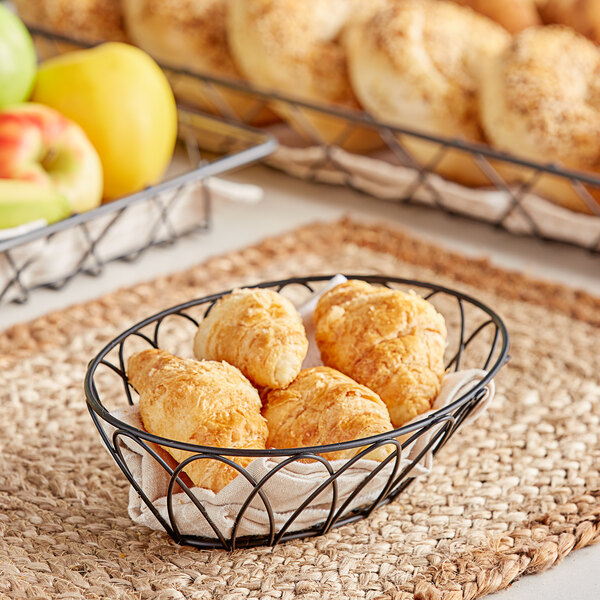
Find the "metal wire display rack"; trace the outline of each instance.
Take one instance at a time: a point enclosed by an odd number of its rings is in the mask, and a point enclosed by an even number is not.
[[[600,205],[595,199],[600,196],[600,178],[597,174],[581,172],[555,164],[542,164],[502,152],[485,145],[454,138],[447,138],[379,121],[366,113],[302,100],[270,90],[256,88],[246,83],[161,64],[177,96],[187,98],[191,95],[206,110],[234,123],[251,123],[264,109],[275,106],[293,121],[295,134],[290,136],[292,128],[275,125],[266,127],[278,138],[280,148],[264,161],[270,165],[304,179],[347,186],[353,190],[400,204],[424,206],[450,214],[486,223],[517,235],[526,235],[585,248],[593,254],[600,254]],[[478,189],[453,184],[449,194],[439,174],[446,160],[461,160],[486,180]],[[83,44],[64,36],[33,28],[37,43],[49,54]],[[557,194],[570,195],[589,215],[559,207],[540,198],[543,182],[543,190],[555,189]],[[366,131],[377,137],[381,147],[367,155],[354,152],[351,142]],[[316,122],[324,119],[338,131],[335,139],[325,139]],[[428,156],[427,160],[415,158],[414,145],[418,143]],[[307,146],[318,152],[303,153],[298,141]],[[245,99],[244,103],[235,102],[241,97]],[[510,179],[517,172],[518,179]]]
[[[211,188],[209,178],[234,170],[261,160],[276,148],[278,142],[267,132],[261,131],[186,107],[178,107],[178,145],[171,165],[162,182],[84,213],[78,214],[48,226],[40,227],[6,239],[0,238],[0,303],[25,303],[32,291],[41,288],[60,290],[77,275],[99,276],[107,264],[114,261],[133,262],[152,247],[172,245],[179,238],[200,232],[208,232],[211,226]],[[41,55],[47,57],[90,45],[72,41],[63,44],[49,34],[33,32]]]
[[[134,261],[152,247],[170,245],[183,236],[210,230],[211,221],[211,193],[208,178],[248,165],[265,157],[275,148],[277,142],[268,134],[185,109],[179,109],[179,146],[175,170],[171,170],[162,182],[139,192],[102,205],[95,209],[5,240],[0,240],[0,303],[24,303],[33,290],[40,288],[61,289],[78,274],[97,276],[101,274],[106,264],[115,261]]]
[[[89,412],[109,453],[162,527],[177,543],[204,548],[220,547],[226,549],[275,544],[293,539],[324,534],[333,528],[367,517],[378,507],[395,499],[414,479],[412,471],[427,452],[437,453],[484,397],[486,386],[508,360],[509,336],[500,317],[480,301],[459,292],[435,284],[383,276],[348,275],[348,279],[358,279],[396,289],[413,289],[435,304],[446,318],[449,334],[447,370],[457,371],[466,367],[483,369],[484,375],[478,384],[445,407],[416,422],[387,433],[364,439],[310,448],[254,450],[228,449],[193,445],[162,438],[126,423],[114,415],[116,410],[135,405],[136,393],[128,382],[126,364],[134,346],[172,349],[176,336],[185,347],[191,347],[193,334],[199,322],[218,299],[229,291],[189,301],[149,317],[129,328],[106,345],[90,363],[85,378],[85,391]],[[248,483],[249,490],[236,516],[231,532],[220,531],[182,473],[191,460],[218,460],[235,468]],[[269,483],[283,467],[306,460],[319,462],[327,472],[326,478],[308,497],[299,499],[291,515],[278,527],[269,495]],[[124,440],[135,443],[136,447],[163,470],[169,482],[166,500],[167,511],[161,513],[155,502],[147,496],[123,455]],[[372,450],[387,445],[392,448],[389,456],[360,481],[343,500],[338,497],[338,487],[343,484],[348,469]],[[263,283],[250,287],[268,288],[304,301],[332,276],[312,276]],[[206,536],[192,535],[179,527],[173,508],[179,494],[186,494],[197,510],[196,518],[207,523],[214,535]],[[295,530],[294,523],[316,497],[330,491],[331,497],[327,518],[311,526]],[[259,499],[269,516],[264,535],[239,535],[249,506]],[[272,457],[281,460],[259,481],[229,457]],[[371,481],[386,468],[389,472],[371,500],[354,508],[351,503]],[[363,451],[336,469],[321,453],[362,447]],[[401,450],[409,447],[422,436],[428,436],[427,443],[409,464],[399,469]],[[169,465],[160,452],[162,446],[192,452],[193,456],[177,466]]]
[[[558,242],[585,248],[593,254],[600,254],[600,176],[567,168],[558,164],[543,164],[497,150],[485,144],[440,136],[379,121],[367,113],[303,100],[282,93],[257,88],[246,83],[162,65],[176,93],[182,89],[185,96],[192,80],[202,90],[195,94],[209,100],[211,110],[229,120],[249,123],[267,107],[277,106],[294,124],[293,128],[276,125],[267,128],[278,136],[279,148],[265,163],[305,180],[345,186],[370,196],[405,205],[424,206],[491,225],[518,235],[532,236],[548,242]],[[452,192],[448,193],[441,170],[447,159],[463,161],[467,168],[471,167],[486,181],[479,187],[467,187],[451,181]],[[570,195],[589,215],[564,208],[543,199],[543,190],[561,190],[555,194]],[[354,151],[355,140],[366,132],[377,138],[382,146],[364,154]],[[230,100],[232,91],[254,100],[242,113]],[[334,139],[326,139],[317,125],[325,119],[339,131]],[[428,158],[417,158],[414,149],[417,144]],[[467,201],[456,201],[456,197],[465,194]],[[305,153],[301,145],[306,145],[310,151]]]

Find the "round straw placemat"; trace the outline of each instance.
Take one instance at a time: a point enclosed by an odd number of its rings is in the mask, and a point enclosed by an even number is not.
[[[366,226],[347,221],[314,225],[208,261],[186,272],[166,277],[15,327],[0,335],[0,452],[0,598],[126,599],[251,598],[329,598],[454,600],[476,598],[506,587],[521,575],[546,570],[574,550],[599,540],[600,526],[600,355],[599,351],[600,299],[558,285],[543,283],[441,250],[385,226]],[[108,340],[127,325],[149,314],[191,298],[240,285],[299,275],[333,272],[376,273],[439,282],[481,298],[505,318],[512,337],[512,361],[497,379],[497,400],[475,424],[463,428],[440,452],[429,477],[414,482],[395,502],[379,509],[368,519],[316,538],[291,542],[277,547],[234,551],[200,551],[175,545],[167,535],[133,525],[127,514],[128,484],[103,448],[87,413],[81,386],[88,360]]]

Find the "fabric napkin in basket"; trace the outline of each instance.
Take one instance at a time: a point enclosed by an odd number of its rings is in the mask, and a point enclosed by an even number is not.
[[[294,462],[281,469],[263,487],[273,510],[275,529],[280,529],[293,514],[305,498],[309,497],[330,475],[322,464]],[[168,522],[167,493],[170,477],[166,471],[134,441],[127,437],[121,437],[120,442],[123,457],[136,481],[163,518]],[[239,511],[253,487],[244,477],[238,476],[218,493],[205,489],[194,487],[192,491],[223,535],[229,538]],[[173,499],[173,510],[179,531],[187,535],[215,537],[213,530],[186,493],[177,493]],[[445,374],[439,394],[430,413],[448,405],[479,383],[486,373],[481,370],[473,369]],[[296,531],[322,523],[330,514],[333,488],[329,485],[296,517],[288,531]],[[338,491],[336,509],[340,507],[360,483],[380,463],[362,458],[337,478]],[[302,368],[322,364],[314,337],[312,314],[320,295],[346,279],[337,275],[326,287],[299,308],[304,320],[309,342],[309,350]],[[268,513],[258,494],[247,509],[238,529],[237,535],[267,535],[270,529]],[[395,464],[394,459],[376,475],[347,507],[346,513],[376,499],[392,474]],[[131,487],[128,510],[133,521],[159,531],[162,526],[135,490]],[[402,451],[397,474],[415,459],[439,428],[434,427]],[[286,458],[261,457],[254,460],[246,469],[257,482]],[[139,429],[144,427],[137,406],[129,406],[113,413],[120,420]],[[485,395],[467,419],[472,421],[487,408],[494,395],[494,383],[490,382],[486,388]],[[432,452],[427,452],[411,470],[411,476],[425,476],[432,468]],[[335,472],[345,464],[345,460],[329,461]],[[106,425],[107,433],[112,436],[113,428]],[[430,412],[414,420],[422,420]]]
[[[597,248],[600,235],[600,216],[576,212],[553,203],[533,193],[523,194],[517,206],[514,201],[514,195],[521,195],[517,186],[512,189],[470,188],[444,179],[433,173],[428,173],[425,178],[414,169],[394,164],[394,156],[388,151],[378,152],[371,156],[353,154],[337,147],[304,146],[293,133],[282,134],[279,129],[278,134],[281,143],[273,155],[267,159],[268,163],[295,177],[337,185],[349,185],[377,198],[394,201],[408,197],[419,204],[436,207],[442,205],[445,209],[494,224],[499,221],[511,233],[541,236],[572,243],[588,248]]]

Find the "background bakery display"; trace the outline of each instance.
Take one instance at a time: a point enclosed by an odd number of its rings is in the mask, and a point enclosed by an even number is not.
[[[524,195],[532,193],[573,211],[589,214],[600,213],[595,184],[599,169],[591,156],[579,161],[565,155],[554,133],[568,117],[559,110],[546,114],[548,139],[543,152],[528,153],[518,144],[497,143],[497,138],[483,122],[481,77],[487,62],[514,47],[509,35],[556,20],[576,26],[565,17],[567,2],[558,13],[549,1],[517,0],[501,4],[483,1],[415,0],[316,0],[308,12],[298,0],[222,0],[154,2],[150,0],[125,0],[111,5],[113,17],[121,19],[129,38],[165,64],[221,78],[232,83],[231,88],[180,76],[172,78],[177,97],[202,109],[264,125],[274,121],[274,113],[290,124],[307,144],[323,144],[326,153],[308,164],[306,173],[327,180],[328,174],[318,166],[331,159],[328,145],[377,157],[383,145],[404,156],[408,167],[424,172],[428,171],[464,185],[483,190],[507,190],[520,206]],[[527,228],[535,235],[578,239],[577,235],[546,234],[551,217],[538,205],[522,210],[522,225],[516,227],[506,223],[504,209],[498,209],[498,221],[511,230]],[[359,116],[364,109],[382,123],[404,127],[434,139],[395,133],[349,121],[335,112],[344,109]],[[504,159],[482,158],[472,144],[478,143],[526,161],[533,161],[523,170],[505,167]],[[300,174],[307,156],[283,159],[280,154],[272,162],[291,173]],[[590,174],[591,182],[582,184],[568,172],[555,177],[542,175],[553,171],[553,164]],[[337,170],[359,175],[370,166],[367,162],[352,164],[346,156]],[[26,15],[34,22],[52,2],[31,4]],[[466,189],[459,210],[476,218],[486,211],[469,209]],[[560,79],[560,65],[549,62],[545,80]],[[380,161],[375,169],[378,186],[385,185],[385,165]],[[268,93],[252,97],[251,88],[244,94],[243,79]],[[295,105],[267,97],[271,91],[300,101]],[[64,32],[64,23],[56,19],[46,21],[48,28]],[[544,165],[540,184],[533,186],[537,165]],[[311,110],[303,101],[336,110]],[[594,111],[595,101],[592,94],[582,99]],[[359,181],[358,188],[371,192],[372,186]],[[572,231],[573,224],[565,212],[565,227]],[[572,3],[569,15],[583,11]]]

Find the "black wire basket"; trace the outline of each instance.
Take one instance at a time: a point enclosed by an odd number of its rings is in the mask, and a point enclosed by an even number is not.
[[[435,284],[383,276],[348,275],[348,279],[357,279],[395,289],[412,289],[432,302],[446,318],[448,330],[447,369],[452,372],[467,368],[482,369],[482,376],[478,383],[446,406],[394,431],[359,440],[308,448],[255,450],[208,447],[178,442],[153,435],[118,418],[112,413],[126,407],[134,407],[137,395],[128,382],[126,367],[128,356],[135,351],[149,347],[166,349],[180,356],[191,351],[193,334],[198,324],[224,292],[193,300],[168,309],[147,318],[128,329],[107,344],[90,363],[85,378],[85,391],[89,412],[108,451],[161,527],[178,543],[203,548],[234,548],[276,544],[293,539],[324,534],[333,528],[367,517],[378,507],[395,499],[414,479],[414,469],[426,454],[436,454],[485,397],[488,385],[508,359],[509,336],[501,318],[483,303],[462,293]],[[219,460],[237,470],[247,490],[229,531],[221,531],[203,504],[193,493],[191,483],[182,472],[191,460]],[[326,470],[325,478],[308,497],[298,499],[286,519],[278,523],[269,495],[279,470],[307,460],[316,461]],[[155,461],[168,481],[165,510],[161,513],[155,501],[145,493],[123,454],[124,441],[134,445],[148,460]],[[312,276],[262,283],[251,287],[268,288],[282,293],[298,304],[323,287],[333,276]],[[350,467],[374,449],[389,445],[392,451],[387,458],[358,480],[342,499],[338,492]],[[210,529],[211,535],[195,535],[181,529],[173,507],[184,497],[177,494],[185,494],[195,507],[195,518],[202,520]],[[260,502],[267,516],[264,535],[240,535],[248,509],[255,502]],[[294,521],[325,493],[329,494],[327,516],[308,527],[294,528]],[[229,457],[271,458],[279,462],[259,480]],[[329,461],[320,454],[351,448],[364,448],[360,453],[342,464]],[[410,446],[425,435],[428,440],[409,463],[400,468],[402,449]],[[192,452],[193,456],[178,465],[167,460],[161,446]],[[369,501],[355,506],[357,497],[385,470],[385,475]]]

